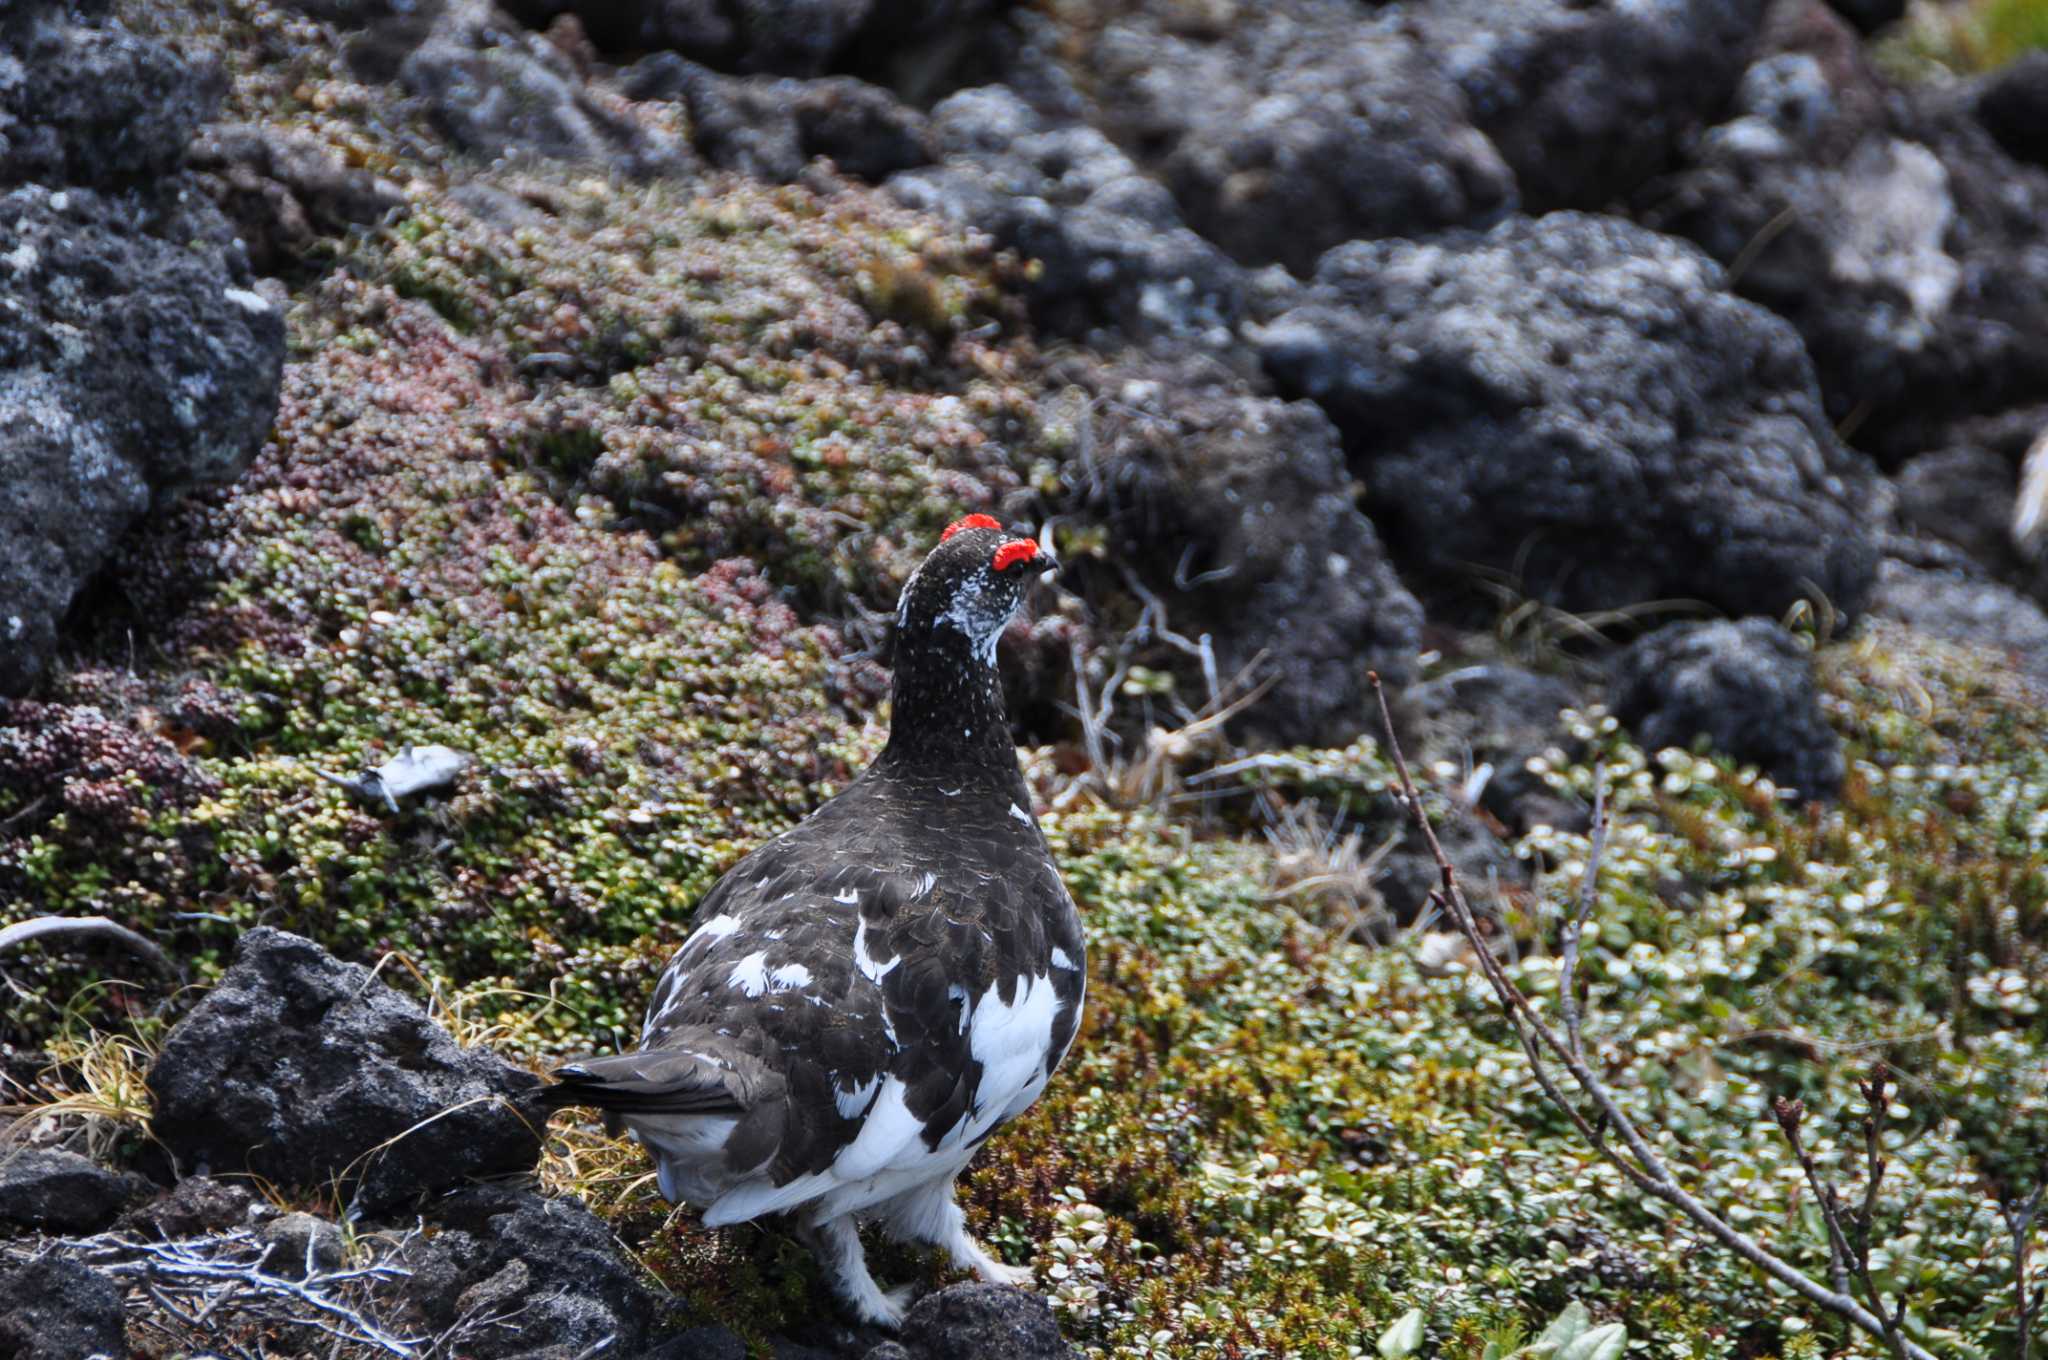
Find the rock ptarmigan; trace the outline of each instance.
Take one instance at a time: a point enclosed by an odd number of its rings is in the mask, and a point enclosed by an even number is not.
[[[1032,539],[1008,537],[989,515],[956,521],[904,587],[898,607],[891,733],[883,753],[846,789],[797,826],[751,852],[713,887],[655,989],[637,1051],[558,1067],[549,1104],[599,1106],[652,1152],[664,1196],[700,1207],[709,1227],[789,1212],[837,1290],[863,1322],[895,1327],[909,1290],[883,1293],[867,1268],[856,1224],[871,1218],[896,1239],[934,1244],[990,1282],[1027,1283],[1030,1270],[1001,1264],[967,1233],[953,1182],[985,1139],[1037,1099],[1074,1038],[1084,999],[1085,959],[1080,918],[1033,817],[1003,708],[995,645],[1030,582],[1057,564]]]

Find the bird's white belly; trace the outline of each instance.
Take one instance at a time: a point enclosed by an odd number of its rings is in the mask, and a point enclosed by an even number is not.
[[[766,1214],[799,1210],[818,1223],[875,1205],[935,1179],[954,1176],[970,1160],[982,1136],[1030,1107],[1045,1088],[1052,1031],[1061,1007],[1050,977],[1016,977],[1008,1003],[994,986],[974,1003],[967,1017],[970,1052],[983,1069],[971,1108],[932,1148],[925,1140],[926,1124],[907,1107],[907,1088],[899,1077],[885,1075],[855,1138],[839,1151],[829,1166],[778,1186],[766,1177],[751,1178],[725,1189],[709,1202],[702,1221],[713,1227],[746,1221]]]

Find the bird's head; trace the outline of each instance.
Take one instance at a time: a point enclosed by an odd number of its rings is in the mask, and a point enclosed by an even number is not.
[[[1019,606],[1028,585],[1059,567],[1054,555],[1034,539],[1012,536],[991,515],[971,514],[947,526],[938,543],[903,588],[897,612],[898,646],[924,644],[945,648],[951,640],[944,636],[948,629],[962,635],[970,652],[983,663],[993,665],[996,642]]]

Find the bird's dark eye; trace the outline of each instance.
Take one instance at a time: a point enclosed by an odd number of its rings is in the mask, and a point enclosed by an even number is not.
[[[1033,560],[1039,553],[1038,543],[1029,539],[1014,539],[1004,543],[994,551],[991,564],[994,571],[1000,573],[1017,564]]]

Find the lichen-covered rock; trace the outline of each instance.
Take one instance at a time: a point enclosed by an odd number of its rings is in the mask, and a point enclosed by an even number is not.
[[[489,158],[518,154],[598,163],[633,178],[674,173],[689,166],[688,154],[667,130],[646,124],[618,99],[590,88],[567,55],[540,36],[528,32],[485,0],[451,0],[418,45],[399,62],[397,76],[406,89],[425,100],[443,133],[465,150]]]
[[[15,1360],[125,1360],[128,1354],[121,1291],[110,1278],[74,1261],[49,1256],[11,1269],[0,1263],[0,1354]]]
[[[1795,789],[1807,799],[1831,797],[1838,789],[1845,769],[1840,740],[1821,711],[1808,649],[1770,620],[1674,623],[1649,633],[1620,652],[1610,665],[1609,708],[1648,751],[1689,747],[1702,738],[1715,750],[1761,768],[1779,787]]]
[[[942,101],[931,114],[940,164],[895,175],[887,186],[899,201],[946,221],[974,227],[1036,262],[1026,290],[1034,316],[1043,328],[1069,336],[1090,336],[1109,329],[1137,340],[1215,348],[1228,344],[1244,305],[1243,270],[1185,223],[1169,192],[1138,169],[1127,155],[1096,129],[1043,115],[998,85],[959,92]]]
[[[1813,356],[1833,421],[1855,418],[1860,440],[1890,463],[1949,441],[1945,427],[1961,417],[2039,399],[2048,386],[2048,333],[2036,321],[2048,308],[2048,169],[2015,162],[1976,120],[1963,96],[1941,91],[1894,92],[1867,66],[1843,22],[1812,0],[1775,51],[1762,56],[1742,77],[1731,118],[1702,137],[1689,165],[1643,191],[1640,220],[1692,240],[1734,271],[1729,285],[1792,320]]]
[[[710,164],[781,183],[795,180],[813,157],[829,157],[839,171],[873,182],[933,159],[925,117],[882,88],[848,76],[805,80],[783,77],[737,77],[720,74],[668,51],[645,58],[621,76],[621,88],[630,98],[678,100],[688,109],[693,143]]]
[[[1810,365],[1794,331],[1780,319],[1725,292],[1719,268],[1687,245],[1611,218],[1564,212],[1421,242],[1356,243],[1329,253],[1300,301],[1257,335],[1264,364],[1286,391],[1315,398],[1334,419],[1371,492],[1370,513],[1414,584],[1459,582],[1475,567],[1507,575],[1521,594],[1578,610],[1687,595],[1735,612],[1775,613],[1817,590],[1849,617],[1862,608],[1877,560],[1870,515],[1875,480],[1864,459],[1841,447],[1822,412]]]
[[[1423,611],[1390,566],[1372,526],[1356,507],[1336,431],[1314,405],[1259,396],[1219,365],[1201,361],[1104,365],[1076,360],[1059,371],[1075,383],[1051,421],[1057,436],[1089,451],[1068,468],[1072,496],[1091,520],[1106,526],[1114,559],[1129,566],[1165,606],[1165,625],[1190,638],[1210,636],[1217,670],[1225,681],[1243,672],[1274,687],[1241,718],[1248,736],[1278,745],[1343,745],[1375,722],[1366,673],[1376,669],[1395,687],[1414,679]],[[1167,656],[1159,664],[1184,673],[1183,701],[1207,699],[1187,656]]]
[[[215,77],[167,49],[114,28],[67,24],[59,13],[29,12],[0,27],[0,61],[13,75],[0,80],[0,184],[13,184],[0,201],[0,447],[0,694],[22,692],[38,677],[56,644],[58,622],[126,527],[192,485],[232,478],[250,459],[271,418],[283,350],[282,314],[253,287],[249,268],[225,221],[177,172],[186,139],[218,97]]]
[[[1566,207],[1600,209],[1664,166],[1690,135],[1721,112],[1746,62],[1766,0],[1670,0],[1656,4],[1540,0],[1503,6],[1488,0],[1433,0],[1414,12],[1428,58],[1462,91],[1470,122],[1486,135],[1513,172],[1523,208],[1533,214]]]
[[[77,1154],[53,1149],[17,1148],[0,1150],[0,1225],[59,1233],[93,1233],[111,1224],[125,1204],[147,1190],[147,1183],[134,1176],[110,1171]]]
[[[1096,97],[1102,127],[1169,186],[1193,227],[1248,265],[1278,262],[1304,274],[1325,249],[1355,238],[1422,234],[1445,226],[1484,222],[1514,204],[1514,177],[1489,140],[1472,126],[1464,97],[1416,41],[1403,15],[1376,16],[1344,0],[1281,0],[1277,3],[1194,7],[1153,2],[1111,19],[1085,43],[1076,80]]]
[[[153,1101],[152,1132],[184,1173],[256,1173],[280,1185],[347,1188],[357,1209],[376,1212],[477,1177],[530,1169],[540,1153],[536,1121],[516,1104],[538,1079],[485,1052],[462,1049],[412,1001],[391,990],[359,965],[341,963],[309,940],[262,926],[242,936],[232,968],[167,1037],[148,1078]]]
[[[603,1224],[575,1199],[545,1198],[530,1191],[506,1186],[477,1186],[436,1201],[431,1211],[436,1230],[409,1246],[406,1262],[412,1273],[399,1290],[396,1321],[440,1334],[451,1330],[461,1355],[491,1360],[561,1347],[567,1356],[598,1352],[634,1357],[641,1353],[657,1308],[638,1271]]]

